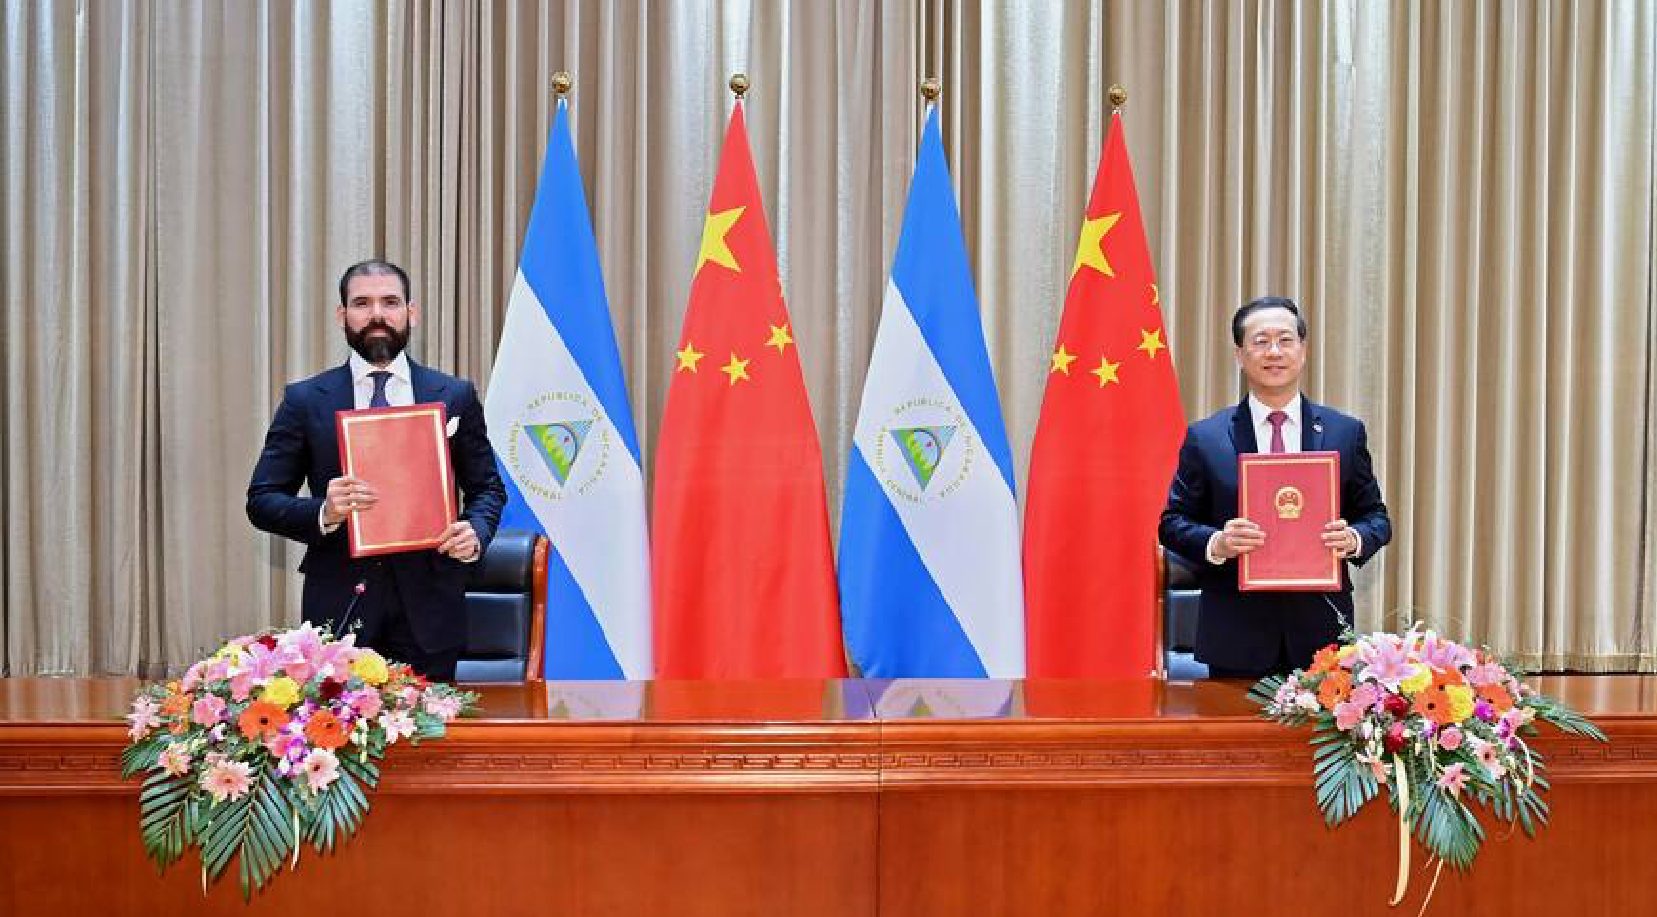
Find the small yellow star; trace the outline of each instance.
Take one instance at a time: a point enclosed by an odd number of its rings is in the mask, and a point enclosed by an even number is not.
[[[1115,273],[1105,256],[1102,247],[1104,237],[1120,219],[1121,213],[1110,213],[1098,218],[1085,220],[1078,246],[1071,277],[1085,265],[1092,267],[1108,277],[1114,277]]]
[[[1068,353],[1062,342],[1051,356],[1050,372],[1061,372],[1068,376],[1070,372],[1070,365],[1077,359],[1076,355]]]
[[[745,207],[738,207],[706,215],[702,238],[695,273],[699,273],[704,264],[711,261],[740,274],[741,269],[726,240],[726,236],[745,211]]]
[[[1146,352],[1149,358],[1154,360],[1159,350],[1167,348],[1161,339],[1161,328],[1141,331],[1141,342],[1136,349]]]
[[[1151,306],[1160,306],[1160,294],[1157,284],[1151,283],[1149,286],[1151,294]]]
[[[697,372],[697,362],[706,355],[695,350],[691,342],[687,341],[683,348],[675,353],[678,363],[675,371],[684,371]]]
[[[729,376],[730,384],[734,386],[738,380],[751,381],[746,368],[751,360],[740,359],[732,352],[729,362],[720,369]]]
[[[1120,362],[1113,363],[1101,356],[1100,366],[1089,372],[1099,378],[1099,387],[1103,388],[1108,383],[1120,383],[1117,372]]]
[[[784,352],[787,346],[795,343],[786,324],[782,326],[770,326],[770,339],[766,342],[766,346],[775,346],[780,354]]]

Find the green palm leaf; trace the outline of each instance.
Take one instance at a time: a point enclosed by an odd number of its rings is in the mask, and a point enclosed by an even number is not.
[[[1418,797],[1421,801],[1419,814],[1414,823],[1414,834],[1424,847],[1460,872],[1469,868],[1483,841],[1484,831],[1471,810],[1458,798],[1453,797],[1433,784],[1429,783],[1421,787]]]
[[[192,783],[185,777],[174,777],[163,771],[154,771],[146,777],[140,795],[140,824],[142,841],[147,854],[157,863],[158,869],[162,870],[179,859],[192,833],[186,805]]]
[[[261,888],[277,870],[291,849],[293,842],[292,811],[272,777],[260,774],[250,792],[239,799],[218,803],[207,815],[207,823],[202,834],[202,853],[203,867],[211,882],[222,874],[232,857],[238,858],[240,882],[244,900],[249,899],[254,889]]]

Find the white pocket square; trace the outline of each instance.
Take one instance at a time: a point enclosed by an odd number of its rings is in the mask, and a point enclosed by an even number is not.
[[[446,435],[452,438],[458,430],[460,418],[457,416],[448,419],[446,429]]]

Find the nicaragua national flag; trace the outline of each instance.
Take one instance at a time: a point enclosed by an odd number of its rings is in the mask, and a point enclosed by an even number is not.
[[[867,677],[1018,677],[1025,661],[1020,543],[1011,454],[988,356],[935,106],[928,114],[866,381],[848,466],[839,555],[839,577],[845,637],[853,660]]]
[[[603,283],[597,249],[569,129],[567,103],[559,99],[485,402],[486,421],[509,497],[500,525],[543,532],[550,538],[544,660],[547,679],[649,678],[652,674],[648,542],[640,451]]]

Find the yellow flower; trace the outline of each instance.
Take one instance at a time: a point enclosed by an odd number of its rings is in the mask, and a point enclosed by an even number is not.
[[[1415,673],[1399,682],[1399,687],[1401,692],[1408,695],[1414,695],[1431,685],[1432,681],[1431,671],[1427,666],[1419,665],[1415,669]]]
[[[260,699],[279,708],[285,710],[297,702],[300,696],[299,685],[287,676],[278,676],[270,681],[261,691]]]
[[[1357,654],[1358,650],[1357,646],[1352,644],[1346,644],[1341,647],[1336,654],[1338,660],[1344,661]]]
[[[364,649],[352,662],[350,666],[352,674],[360,678],[366,683],[372,686],[378,686],[383,684],[389,679],[389,670],[385,659],[373,649]]]
[[[1471,717],[1474,712],[1474,701],[1475,693],[1473,689],[1465,685],[1452,685],[1443,688],[1450,701],[1450,714],[1454,722],[1461,722]]]

